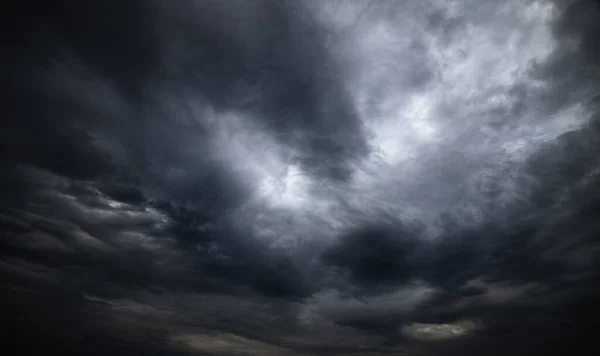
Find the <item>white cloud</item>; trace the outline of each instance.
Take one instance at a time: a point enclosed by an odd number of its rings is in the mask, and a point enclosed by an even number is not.
[[[476,330],[481,328],[482,324],[469,320],[464,320],[451,323],[437,324],[415,323],[404,326],[401,330],[402,334],[409,337],[422,340],[435,341],[452,339],[467,336],[471,334]]]

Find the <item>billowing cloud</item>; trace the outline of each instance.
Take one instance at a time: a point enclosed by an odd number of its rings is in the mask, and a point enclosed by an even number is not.
[[[67,1],[36,6],[14,2],[3,12],[5,117],[0,135],[0,269],[7,340],[30,339],[21,352],[36,344],[57,352],[81,354],[318,355],[445,354],[455,352],[478,354],[551,354],[588,341],[585,331],[597,327],[598,229],[600,50],[597,2],[590,0],[314,1],[260,0],[231,3],[223,0],[166,2],[130,0],[89,4]]]

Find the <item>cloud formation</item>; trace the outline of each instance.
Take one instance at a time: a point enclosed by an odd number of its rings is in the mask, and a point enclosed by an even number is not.
[[[187,1],[171,2],[126,0],[89,4],[67,1],[38,5],[13,1],[1,17],[6,48],[2,83],[6,107],[0,139],[0,262],[3,326],[7,346],[26,352],[38,346],[65,354],[332,355],[439,354],[554,354],[594,340],[586,335],[598,325],[598,229],[600,50],[598,46],[600,5],[593,0],[411,1]]]

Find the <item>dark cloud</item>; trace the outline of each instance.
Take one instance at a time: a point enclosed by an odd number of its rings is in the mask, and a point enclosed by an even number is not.
[[[165,59],[165,69],[174,76],[170,79],[192,86],[197,94],[201,94],[218,110],[242,109],[253,113],[267,129],[271,130],[277,140],[298,150],[290,160],[299,162],[309,171],[321,177],[344,180],[348,178],[348,163],[366,153],[367,147],[360,121],[340,80],[335,61],[328,52],[325,41],[326,33],[301,4],[287,1],[281,2],[246,3],[232,10],[223,2],[216,1],[203,4],[186,4],[181,8],[170,9],[173,13],[173,30],[180,39],[174,50],[186,53]]]
[[[131,1],[90,4],[68,1],[39,4],[11,2],[2,14],[4,114],[0,136],[0,263],[3,346],[27,352],[39,347],[68,354],[330,355],[435,354],[562,354],[592,341],[598,322],[599,245],[597,215],[599,205],[598,46],[598,2],[569,0],[439,1],[247,1],[234,4],[220,0],[175,2]]]
[[[342,240],[339,245],[333,247],[324,253],[323,258],[325,263],[348,270],[352,279],[359,283],[376,286],[390,283],[403,284],[418,274],[425,256],[419,255],[418,246],[418,233],[412,233],[400,227],[380,225],[376,225],[369,227],[360,227],[358,231],[354,231]]]

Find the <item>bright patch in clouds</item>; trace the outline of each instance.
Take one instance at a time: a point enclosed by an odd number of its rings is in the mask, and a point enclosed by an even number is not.
[[[252,118],[239,113],[230,113],[221,116],[213,144],[217,153],[243,180],[249,182],[255,199],[270,208],[303,209],[310,202],[309,195],[310,182],[299,166],[291,162],[293,151],[275,140],[264,128],[257,127]]]
[[[446,340],[456,338],[467,336],[481,327],[478,323],[468,320],[464,320],[453,323],[439,324],[415,323],[405,326],[401,329],[403,334],[412,338],[421,340],[436,341]]]

